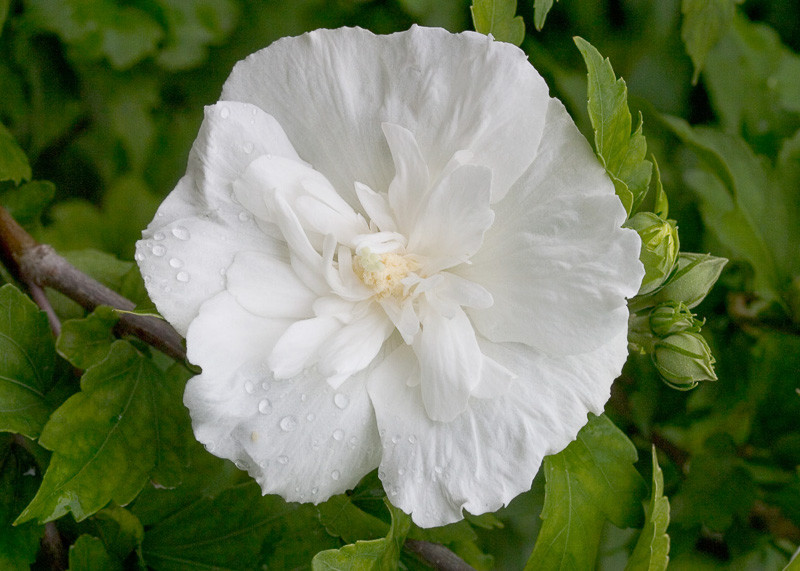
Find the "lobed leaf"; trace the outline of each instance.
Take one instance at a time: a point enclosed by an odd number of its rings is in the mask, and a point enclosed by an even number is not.
[[[80,536],[70,548],[69,553],[69,571],[93,571],[101,569],[111,571],[122,570],[122,566],[120,562],[111,556],[106,550],[101,540],[93,536],[84,534]]]
[[[741,3],[742,0],[682,0],[681,10],[683,14],[683,19],[681,29],[681,35],[694,66],[692,82],[695,85],[708,54],[731,25],[735,12],[735,5]]]
[[[613,182],[618,196],[629,215],[639,205],[647,192],[652,172],[652,163],[645,159],[646,153],[646,142],[642,132],[641,117],[638,127],[631,133],[632,122],[627,103],[627,89],[624,80],[616,78],[608,58],[604,58],[591,44],[582,38],[576,36],[574,40],[584,59],[588,72],[588,112],[595,135],[595,151]]]
[[[39,544],[44,528],[32,522],[17,526],[12,526],[12,522],[24,506],[33,496],[40,478],[36,474],[35,465],[25,451],[11,443],[11,435],[0,435],[0,569],[7,570],[28,569],[35,560],[39,549]]]
[[[76,367],[80,369],[86,369],[103,360],[108,354],[116,339],[112,331],[118,320],[118,316],[112,308],[105,306],[100,306],[86,318],[80,319],[72,319],[64,322],[56,346],[58,353]]]
[[[666,571],[669,560],[670,539],[666,532],[669,524],[669,500],[664,494],[663,473],[658,464],[655,447],[653,445],[652,452],[653,480],[650,500],[645,507],[645,525],[641,532],[633,552],[626,565],[625,571]]]
[[[176,485],[175,474],[179,472],[181,451],[185,449],[185,431],[176,428],[186,414],[177,397],[182,379],[175,375],[165,375],[127,342],[117,341],[112,346],[106,359],[89,368],[81,379],[81,391],[68,399],[52,416],[42,432],[40,444],[54,453],[37,495],[16,521],[21,522],[37,519],[42,522],[55,519],[70,511],[78,522],[98,511],[111,501],[123,506],[133,500],[151,476],[157,480],[163,479],[163,485]]]
[[[546,457],[544,464],[546,483],[545,503],[541,516],[543,523],[526,569],[586,569],[594,567],[603,526],[607,518],[617,527],[636,527],[642,518],[641,503],[646,494],[645,484],[633,465],[637,459],[636,449],[627,437],[605,416],[593,417],[579,433],[577,439],[560,453]]]
[[[474,26],[476,31],[487,35],[491,34],[496,40],[508,42],[518,46],[522,43],[525,35],[525,25],[521,16],[515,16],[517,7],[517,0],[473,0],[471,11]]]
[[[38,436],[48,419],[53,408],[46,398],[54,383],[54,344],[46,315],[25,295],[12,285],[8,284],[0,287],[0,431],[15,432],[34,439]]]
[[[320,520],[330,535],[342,538],[347,543],[352,543],[358,540],[384,538],[390,526],[378,518],[361,510],[353,504],[349,496],[345,495],[337,495],[317,507],[320,515]]]

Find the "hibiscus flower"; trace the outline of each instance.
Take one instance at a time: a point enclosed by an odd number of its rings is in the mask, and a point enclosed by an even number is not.
[[[185,173],[137,244],[137,256],[149,293],[161,313],[187,340],[187,357],[203,371],[188,382],[185,395],[196,437],[214,454],[232,460],[259,482],[263,490],[291,501],[319,502],[353,487],[376,466],[390,501],[426,528],[497,509],[529,488],[544,456],[562,450],[585,424],[589,412],[600,414],[627,355],[627,298],[636,294],[643,275],[637,233],[620,227],[627,216],[608,177],[565,110],[518,48],[481,35],[417,27],[383,37],[361,29],[322,30],[279,41],[236,64],[217,104],[208,107]]]

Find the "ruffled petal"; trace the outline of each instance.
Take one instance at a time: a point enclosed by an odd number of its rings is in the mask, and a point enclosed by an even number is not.
[[[396,350],[372,373],[368,389],[373,404],[384,447],[379,473],[391,502],[411,515],[415,523],[422,527],[439,526],[463,519],[462,509],[475,514],[495,511],[529,488],[544,456],[563,450],[586,422],[588,412],[600,414],[609,395],[611,382],[619,373],[627,355],[627,341],[624,333],[590,354],[549,359],[518,343],[493,347],[490,356],[507,369],[520,371],[520,376],[501,397],[488,399],[471,399],[467,410],[449,423],[435,422],[425,412],[421,386],[410,386],[406,379],[413,373],[411,352],[405,347]]]
[[[547,86],[519,48],[471,32],[454,35],[440,29],[425,29],[414,26],[408,31],[380,37],[361,29],[318,30],[296,38],[284,38],[238,63],[223,89],[222,99],[254,103],[278,119],[301,156],[327,177],[338,191],[354,205],[354,182],[362,182],[377,191],[387,191],[396,171],[380,125],[386,121],[412,131],[434,181],[455,152],[466,149],[474,152],[475,162],[493,169],[492,196],[498,201],[529,164],[540,142],[548,93]]]
[[[287,329],[274,346],[269,356],[268,363],[270,368],[276,377],[280,379],[287,379],[299,375],[305,368],[313,366],[319,359],[319,354],[325,343],[343,328],[343,323],[337,318],[329,316],[322,316],[294,322]]]
[[[472,264],[459,266],[452,271],[485,287],[494,298],[494,305],[486,309],[470,309],[468,313],[479,332],[494,342],[523,342],[548,354],[577,354],[593,350],[628,325],[626,299],[636,294],[643,275],[643,269],[638,259],[640,241],[635,232],[620,227],[626,215],[604,170],[560,103],[554,100],[549,106],[547,126],[543,144],[530,168],[495,209],[499,221],[485,234],[483,246],[470,260]]]
[[[380,456],[380,446],[372,407],[366,392],[364,377],[354,377],[334,391],[320,375],[302,376],[284,381],[274,381],[264,363],[264,347],[269,347],[285,325],[279,321],[257,317],[241,308],[228,293],[222,293],[204,305],[189,331],[189,356],[204,372],[188,381],[184,401],[191,413],[195,436],[215,455],[232,460],[260,483],[264,493],[280,493],[286,500],[319,502],[355,486],[363,475],[376,467]]]

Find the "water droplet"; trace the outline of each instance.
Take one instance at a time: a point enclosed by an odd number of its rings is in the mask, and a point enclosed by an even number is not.
[[[312,439],[311,446],[313,447],[311,448],[315,450],[319,449],[320,445],[319,441],[315,439]]]
[[[152,251],[153,255],[160,257],[165,255],[166,251],[166,248],[162,245],[155,245],[152,247]]]
[[[437,474],[441,474],[443,472],[443,468],[440,466],[436,466],[435,465],[434,470]]]
[[[162,232],[156,232],[153,237],[155,241],[160,241],[165,239],[165,234]]]
[[[403,468],[399,468],[398,471],[398,475],[402,476],[403,475],[405,474],[405,469]]]
[[[249,220],[250,219],[250,215],[247,211],[243,211],[238,214],[239,221],[245,222]]]
[[[247,154],[249,154],[253,152],[254,147],[253,143],[249,142],[248,142],[243,145],[243,151]]]
[[[230,110],[226,107],[222,107],[219,114],[222,119],[226,119],[228,118],[230,114]]]
[[[334,404],[340,409],[344,409],[348,406],[349,402],[349,398],[346,394],[338,393],[334,395]]]
[[[181,240],[188,240],[190,237],[190,233],[185,227],[181,226],[177,226],[172,229],[172,234],[177,238]]]
[[[143,276],[143,278],[144,284],[150,283],[152,280],[151,276],[147,275]]]
[[[137,252],[134,257],[136,261],[143,261],[144,259],[144,255],[139,252]]]
[[[171,258],[169,261],[170,266],[177,269],[183,266],[183,262],[180,259],[176,258]]]
[[[179,271],[176,276],[176,280],[183,283],[189,282],[190,278],[190,276],[188,272],[184,271]]]
[[[269,400],[267,399],[263,399],[259,402],[258,407],[258,411],[263,414],[267,414],[272,411],[271,410],[272,406]]]
[[[331,478],[336,481],[338,481],[339,480],[341,475],[339,471],[337,470],[333,470],[331,473]]]
[[[395,496],[399,493],[399,489],[396,487],[392,487],[390,490],[390,495]]]
[[[265,391],[269,389],[269,384],[265,381],[266,382],[262,382],[261,386],[264,391],[265,389]]]
[[[210,453],[214,453],[213,452],[215,449],[216,448],[215,443],[211,442],[212,443],[208,443],[204,444],[205,449]]]
[[[222,268],[219,270],[219,274],[221,275],[225,275],[226,273],[226,268]]]
[[[396,444],[399,442],[400,438],[400,436],[398,435],[396,435],[391,438],[391,442],[394,444]]]
[[[236,461],[235,464],[236,467],[240,470],[246,470],[247,467],[246,464],[240,461]]]
[[[301,402],[305,402],[307,399],[307,395],[304,393],[302,393],[300,398]]]
[[[335,440],[340,441],[344,438],[344,431],[340,429],[336,429],[333,433],[332,435]]]
[[[311,493],[312,495],[316,495],[318,491],[318,489],[319,488],[316,487],[312,488]]]
[[[306,418],[308,422],[312,422],[315,420],[315,416],[313,413],[309,413],[306,417]]]
[[[357,437],[354,436],[350,438],[348,442],[350,447],[353,448],[355,448],[357,444],[358,440]]]
[[[297,421],[296,417],[290,415],[282,418],[279,424],[281,429],[286,432],[293,431],[297,425]]]
[[[416,439],[417,440],[415,435],[409,435],[408,440],[409,443],[414,444],[416,443]]]
[[[244,386],[245,392],[249,394],[253,394],[255,389],[254,384],[250,381],[245,381]]]
[[[164,289],[164,291],[168,293],[172,291],[172,288],[169,286],[165,286]]]
[[[288,463],[288,457],[284,455],[282,455],[278,457],[277,460],[280,464],[285,465]]]

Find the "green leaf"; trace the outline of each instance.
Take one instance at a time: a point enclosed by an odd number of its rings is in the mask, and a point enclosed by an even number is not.
[[[370,541],[358,541],[354,544],[347,545],[337,550],[329,550],[318,553],[312,560],[312,570],[317,571],[373,571],[379,571],[398,568],[400,554],[403,544],[411,526],[411,520],[409,516],[386,501],[387,506],[392,516],[392,523],[387,537]]]
[[[320,514],[320,520],[329,534],[341,538],[347,543],[352,543],[360,539],[373,539],[385,537],[389,525],[376,517],[363,511],[353,504],[350,497],[346,495],[337,495],[317,507]]]
[[[0,32],[1,34],[8,14],[11,0],[0,0]]]
[[[81,535],[74,544],[70,547],[69,554],[69,571],[95,571],[100,569],[109,571],[122,570],[122,566],[119,561],[111,557],[105,548],[102,541],[95,537],[88,535]]]
[[[713,48],[732,23],[735,11],[735,5],[741,3],[742,0],[682,0],[682,7],[683,19],[681,31],[681,35],[694,66],[694,71],[692,83],[696,83],[709,51]]]
[[[101,510],[92,518],[107,551],[115,556],[118,560],[123,561],[132,552],[140,548],[144,538],[144,529],[138,518],[125,508],[115,506]]]
[[[186,432],[175,428],[186,415],[179,399],[183,379],[176,375],[165,375],[127,342],[119,341],[112,346],[106,359],[88,369],[81,379],[81,391],[70,398],[53,414],[41,435],[40,444],[54,453],[40,489],[32,502],[18,518],[18,523],[30,520],[51,521],[71,511],[78,522],[101,509],[112,500],[121,505],[129,503],[139,492],[151,476],[158,481],[162,472],[168,476],[162,485],[175,485],[174,476],[180,469],[180,456],[185,447]]]
[[[654,211],[657,216],[664,220],[668,219],[669,208],[668,199],[661,180],[660,170],[659,169],[658,164],[654,156],[652,156],[653,161],[655,178],[655,184]]]
[[[74,366],[80,369],[86,369],[99,362],[107,356],[115,339],[112,330],[119,318],[112,308],[105,306],[101,306],[84,319],[74,319],[66,321],[62,324],[62,329],[56,345],[58,352]]]
[[[487,35],[492,34],[496,40],[507,42],[519,46],[525,37],[525,26],[522,17],[516,16],[517,0],[473,0],[471,11],[474,26],[476,31]]]
[[[36,558],[39,548],[39,541],[44,531],[43,527],[31,522],[17,526],[11,526],[14,519],[33,496],[40,479],[36,474],[35,464],[30,456],[20,447],[12,443],[11,435],[0,435],[0,569],[16,571],[28,570]]]
[[[16,185],[23,181],[31,178],[31,168],[27,157],[14,138],[10,131],[0,122],[0,181],[12,180]]]
[[[652,449],[653,480],[650,501],[645,507],[645,526],[640,535],[633,552],[625,568],[626,571],[666,571],[669,560],[670,539],[666,532],[669,522],[669,501],[663,492],[663,473],[658,464],[655,445]]]
[[[8,284],[0,287],[0,431],[9,431],[19,433],[31,438],[37,438],[49,417],[53,409],[46,396],[53,387],[54,357],[54,344],[47,317],[31,300],[12,285]]]
[[[642,133],[641,117],[636,131],[631,133],[632,121],[627,102],[627,88],[624,80],[616,78],[608,58],[604,58],[590,43],[577,36],[574,40],[584,59],[588,72],[588,112],[595,135],[595,147],[596,153],[614,183],[616,192],[629,215],[641,202],[647,192],[652,170],[652,163],[646,160],[646,141]]]
[[[32,181],[23,184],[16,188],[8,190],[0,196],[0,202],[20,225],[29,229],[39,224],[43,211],[53,200],[55,193],[55,186],[49,181]]]
[[[646,495],[646,488],[643,480],[633,466],[637,458],[636,449],[627,437],[605,416],[593,417],[579,433],[577,439],[561,452],[545,458],[546,493],[544,506],[541,516],[543,523],[526,569],[588,569],[594,567],[603,526],[607,518],[618,527],[636,527],[642,519],[641,504]]]
[[[554,0],[534,0],[534,20],[535,28],[539,31],[541,31],[544,25],[547,16],[554,3]]]

